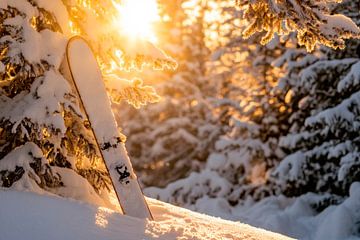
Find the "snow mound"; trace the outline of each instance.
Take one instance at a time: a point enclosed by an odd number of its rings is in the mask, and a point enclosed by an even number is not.
[[[289,238],[278,234],[255,228],[245,224],[232,222],[200,214],[151,199],[148,200],[156,221],[141,220],[122,215],[112,210],[102,207],[87,204],[77,201],[54,196],[42,195],[29,192],[7,191],[0,191],[0,239],[15,240],[23,239],[52,240],[68,239],[84,239],[88,240],[97,239],[116,240],[165,239],[204,239],[208,240],[231,239],[265,239],[284,240]]]

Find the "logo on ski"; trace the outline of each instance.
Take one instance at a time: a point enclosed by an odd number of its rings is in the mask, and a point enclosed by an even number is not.
[[[115,169],[118,173],[120,175],[119,180],[120,183],[124,183],[127,184],[131,181],[129,181],[130,173],[129,174],[128,169],[125,165],[121,165],[116,167],[115,168]]]
[[[122,143],[122,141],[120,137],[117,137],[116,139],[116,143],[114,144],[109,143],[111,142],[106,142],[102,144],[101,144],[100,148],[102,149],[100,150],[108,150],[110,148],[117,148],[120,143]]]

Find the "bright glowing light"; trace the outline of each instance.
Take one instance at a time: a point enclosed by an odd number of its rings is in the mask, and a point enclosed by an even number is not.
[[[138,38],[142,38],[148,40],[152,42],[156,42],[156,38],[153,32],[153,26],[156,21],[159,21],[158,8],[156,0],[123,0],[120,4],[116,5],[119,12],[119,16],[116,21],[120,26],[121,30],[127,35],[131,37]]]

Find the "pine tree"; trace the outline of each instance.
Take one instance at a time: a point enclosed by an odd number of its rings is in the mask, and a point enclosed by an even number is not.
[[[217,92],[220,97],[215,101],[227,132],[215,143],[215,151],[210,155],[204,168],[199,172],[193,173],[188,177],[170,184],[164,189],[147,189],[147,193],[162,200],[204,211],[201,203],[203,199],[212,198],[223,206],[241,204],[244,200],[251,199],[257,201],[269,195],[284,193],[285,185],[290,192],[294,185],[287,185],[289,181],[279,182],[272,176],[277,174],[277,167],[288,169],[286,163],[281,161],[290,151],[283,146],[289,139],[282,138],[295,128],[288,123],[289,116],[295,122],[300,121],[294,102],[300,100],[289,88],[284,80],[289,78],[292,84],[297,86],[297,91],[302,91],[304,81],[300,81],[296,76],[304,66],[312,64],[322,58],[319,53],[307,54],[305,50],[297,46],[298,41],[293,37],[295,33],[279,38],[272,35],[276,30],[277,25],[267,21],[268,26],[258,25],[257,31],[272,29],[272,33],[263,38],[263,43],[269,44],[265,46],[259,46],[259,36],[251,28],[255,26],[257,21],[264,21],[256,18],[249,18],[250,7],[246,9],[244,5],[238,10],[225,7],[233,15],[233,19],[225,19],[223,23],[232,24],[229,31],[223,34],[230,39],[226,47],[221,48],[214,54],[215,76],[221,79]],[[314,47],[317,40],[306,42],[309,51]],[[332,42],[328,39],[326,44],[335,47],[341,47],[338,42]],[[281,181],[290,176],[288,171],[283,173]],[[248,16],[243,23],[238,19],[241,15]],[[309,102],[314,105],[321,104],[318,99]],[[298,36],[302,34],[301,28],[293,26],[298,32]],[[285,66],[285,68],[275,68],[274,65]],[[297,189],[308,190],[301,185]],[[237,26],[243,34],[235,31]],[[243,26],[250,26],[242,32]],[[244,41],[243,35],[250,38]],[[351,21],[344,16],[345,22]],[[306,105],[305,111],[311,111]],[[299,127],[305,123],[298,122]],[[310,92],[306,92],[303,96],[307,96]],[[322,71],[319,77],[324,77]],[[292,166],[296,165],[295,158]],[[311,180],[306,183],[311,185]]]
[[[138,81],[120,80],[112,76],[118,71],[130,68],[141,69],[145,63],[155,68],[173,67],[175,62],[149,43],[139,41],[136,51],[123,43],[125,36],[118,36],[112,22],[117,13],[115,3],[111,1],[55,1],[17,0],[0,2],[0,106],[2,110],[0,114],[0,186],[38,191],[48,191],[60,195],[100,203],[107,200],[107,193],[112,190],[106,169],[100,157],[86,119],[79,106],[78,98],[72,86],[61,74],[61,65],[65,50],[67,38],[74,34],[81,34],[90,42],[99,60],[106,79],[106,84],[114,100],[124,99],[135,105],[157,100],[157,95],[152,88],[144,86]]]
[[[305,45],[308,51],[312,51],[317,43],[334,48],[345,49],[345,40],[356,37],[360,38],[360,29],[349,18],[342,15],[338,15],[331,12],[331,5],[341,2],[337,0],[328,0],[290,1],[276,1],[258,0],[254,1],[242,0],[236,0],[237,4],[243,12],[242,17],[248,20],[250,24],[244,32],[245,37],[249,37],[255,33],[265,31],[266,35],[261,39],[262,45],[268,42],[273,38],[275,33],[282,35],[287,35],[291,32],[297,32],[297,37],[299,45]]]
[[[83,123],[80,117],[76,99],[72,93],[70,86],[62,77],[59,71],[62,52],[43,43],[50,41],[64,48],[66,43],[64,37],[60,35],[61,28],[53,14],[33,2],[22,1],[10,3],[1,9],[1,61],[2,65],[1,84],[1,142],[1,185],[5,187],[27,188],[60,189],[68,184],[62,175],[75,173],[88,179],[95,189],[99,191],[110,187],[104,168],[94,168],[100,163],[94,143],[89,131]]]
[[[288,154],[274,173],[277,184],[282,187],[282,192],[289,196],[297,196],[310,192],[329,193],[343,197],[347,196],[351,184],[359,179],[359,152],[358,133],[359,104],[358,93],[359,89],[358,82],[360,78],[359,57],[355,50],[359,47],[359,41],[352,40],[347,42],[347,48],[341,51],[337,51],[321,48],[314,54],[307,54],[298,50],[289,52],[286,57],[288,73],[282,80],[282,86],[290,96],[289,100],[293,113],[290,119],[291,131],[288,135],[281,139],[281,145]],[[360,21],[358,12],[354,11],[358,5],[351,1],[345,1],[335,9],[349,15],[358,25]]]
[[[214,140],[220,131],[216,124],[210,104],[207,99],[212,93],[212,86],[208,84],[206,63],[210,53],[205,41],[205,16],[208,4],[204,1],[177,1],[176,4],[164,2],[164,13],[169,18],[163,27],[168,34],[168,45],[164,45],[164,49],[170,54],[176,56],[178,67],[177,71],[161,77],[169,79],[157,85],[157,90],[162,97],[160,102],[135,112],[121,112],[121,116],[128,118],[123,126],[125,133],[128,137],[127,147],[142,181],[147,186],[165,186],[169,183],[186,176],[200,168],[211,151]]]
[[[270,194],[264,189],[257,189],[259,185],[266,182],[266,171],[275,165],[272,161],[279,161],[282,152],[277,148],[277,139],[285,125],[277,121],[286,121],[285,117],[279,119],[280,115],[286,116],[286,110],[276,94],[271,92],[276,80],[276,75],[270,63],[281,53],[280,48],[274,48],[257,45],[257,38],[252,38],[248,40],[242,40],[238,32],[233,31],[237,18],[228,18],[227,12],[236,10],[225,5],[223,14],[224,18],[224,24],[228,25],[229,32],[223,32],[220,38],[230,38],[231,40],[226,47],[222,47],[213,54],[211,71],[209,78],[211,82],[216,87],[216,94],[210,99],[213,106],[212,110],[221,126],[221,133],[217,136],[214,148],[207,159],[206,164],[199,172],[194,172],[188,177],[169,184],[165,189],[150,188],[146,190],[147,193],[162,200],[197,209],[197,204],[205,198],[212,198],[225,199],[229,204],[236,205],[243,199],[252,195],[256,200]]]

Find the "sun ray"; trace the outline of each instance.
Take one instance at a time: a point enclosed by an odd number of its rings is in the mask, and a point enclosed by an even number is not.
[[[116,23],[118,27],[119,26],[121,31],[127,35],[133,38],[138,38],[145,39],[152,42],[156,42],[156,35],[155,37],[153,26],[155,22],[160,20],[158,12],[158,6],[156,0],[123,0],[120,4],[116,4],[116,7],[120,13],[116,19]]]

